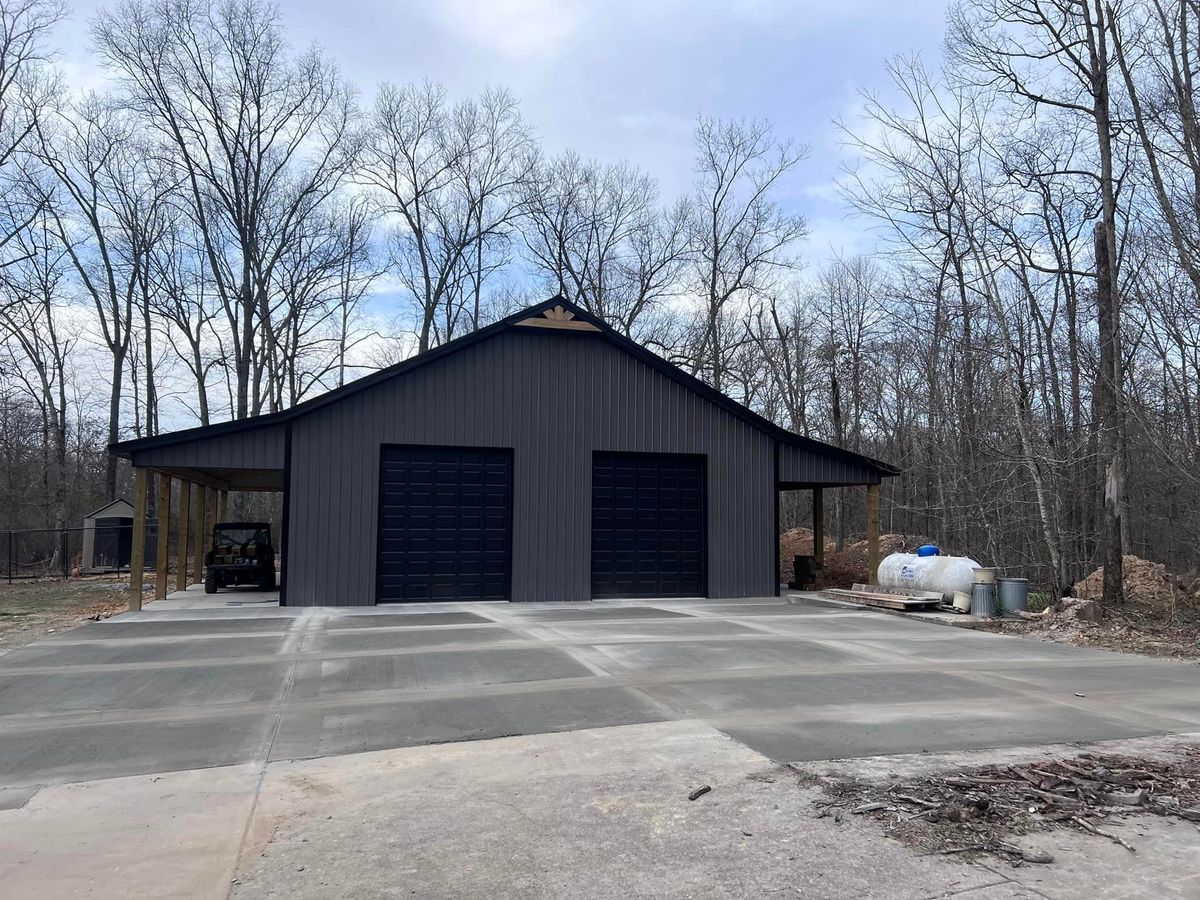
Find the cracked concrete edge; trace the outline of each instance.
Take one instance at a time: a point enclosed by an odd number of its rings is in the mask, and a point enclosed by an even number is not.
[[[1045,757],[1072,757],[1083,752],[1137,756],[1162,759],[1171,757],[1182,747],[1200,745],[1200,732],[1181,732],[1165,735],[1101,741],[1046,744],[964,751],[944,751],[812,761],[788,762],[788,766],[800,774],[824,777],[853,777],[860,780],[875,781],[891,780],[897,777],[916,777],[946,771],[990,765],[1014,764]]]

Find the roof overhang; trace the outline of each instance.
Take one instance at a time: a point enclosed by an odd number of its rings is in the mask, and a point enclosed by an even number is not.
[[[509,329],[549,330],[586,339],[604,339],[709,401],[771,436],[779,443],[842,462],[873,475],[868,481],[859,480],[846,483],[861,484],[900,474],[899,468],[866,456],[790,432],[618,332],[597,317],[559,296],[527,308],[481,329],[301,403],[289,410],[110,444],[109,452],[132,461],[142,452],[286,423],[384,382],[434,362]],[[194,469],[192,480],[225,484],[231,490],[280,490],[283,482],[280,470],[222,470],[205,467]],[[172,468],[172,475],[181,471]]]

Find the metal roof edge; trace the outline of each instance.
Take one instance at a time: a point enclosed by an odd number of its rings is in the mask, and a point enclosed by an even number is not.
[[[485,327],[300,403],[288,410],[118,442],[108,445],[109,453],[130,460],[135,452],[170,446],[188,441],[241,432],[285,423],[486,340],[523,320],[558,306],[570,311],[574,318],[595,325],[598,331],[562,332],[577,337],[600,337],[651,366],[663,374],[781,442],[805,448],[811,451],[857,462],[889,478],[900,474],[900,469],[887,463],[791,432],[714,388],[633,340],[621,334],[594,315],[557,294],[547,300],[519,310]]]

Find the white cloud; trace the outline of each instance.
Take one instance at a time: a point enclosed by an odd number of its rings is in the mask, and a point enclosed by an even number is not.
[[[878,237],[872,227],[873,223],[856,216],[814,217],[809,220],[809,237],[803,248],[803,257],[809,264],[817,266],[836,255],[851,256],[869,253],[876,245]]]
[[[525,61],[534,58],[554,58],[566,52],[566,46],[579,30],[584,18],[584,4],[578,0],[442,0],[439,6],[444,24],[459,35],[477,46],[511,59]]]

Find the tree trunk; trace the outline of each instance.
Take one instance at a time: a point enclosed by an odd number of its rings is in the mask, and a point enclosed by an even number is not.
[[[1100,336],[1100,364],[1096,382],[1097,416],[1099,427],[1099,448],[1104,465],[1103,500],[1100,540],[1104,572],[1102,604],[1105,608],[1124,604],[1121,513],[1122,507],[1123,476],[1119,401],[1119,371],[1121,366],[1115,332],[1118,327],[1117,304],[1110,260],[1110,241],[1104,222],[1099,222],[1095,229],[1098,317]]]
[[[107,431],[107,441],[110,445],[119,441],[120,431],[120,408],[123,384],[124,351],[113,353],[112,363],[109,413]],[[105,482],[104,486],[105,498],[110,501],[116,499],[117,485],[117,458],[108,452],[106,459]]]

